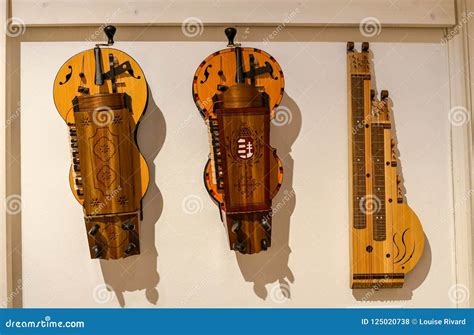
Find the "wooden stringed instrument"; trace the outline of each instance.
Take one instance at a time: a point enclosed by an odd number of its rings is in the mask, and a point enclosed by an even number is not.
[[[357,52],[354,48],[354,42],[347,42],[349,134],[349,163],[351,265],[351,287],[355,289],[360,288],[401,288],[405,279],[405,274],[415,267],[423,253],[425,238],[421,224],[417,216],[407,204],[400,187],[401,180],[397,173],[398,165],[388,105],[388,91],[382,91],[380,101],[375,98],[375,91],[371,90],[371,70],[369,56],[369,46],[367,42],[362,43],[362,52]]]
[[[108,47],[114,44],[113,37],[117,28],[108,25],[104,30],[108,38],[107,44],[97,44],[95,48],[78,53],[68,60],[59,70],[54,81],[54,100],[57,110],[65,121],[69,130],[72,160],[69,176],[70,187],[76,199],[83,207],[86,227],[91,258],[116,259],[140,253],[139,234],[139,222],[142,216],[141,200],[146,192],[149,181],[149,174],[147,164],[137,147],[136,140],[137,125],[146,108],[148,96],[148,88],[143,72],[137,63],[128,54]]]
[[[204,181],[209,194],[219,205],[221,216],[227,231],[230,248],[245,254],[250,254],[265,250],[271,245],[272,214],[272,199],[280,188],[283,176],[283,168],[275,150],[270,145],[270,122],[273,116],[273,111],[283,98],[284,78],[280,66],[273,57],[261,50],[254,48],[243,48],[234,42],[236,29],[228,28],[224,31],[228,39],[228,48],[215,52],[202,62],[195,73],[193,84],[193,98],[208,127],[210,148],[210,157],[204,169]]]

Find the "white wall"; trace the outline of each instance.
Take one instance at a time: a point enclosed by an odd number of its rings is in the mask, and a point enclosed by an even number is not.
[[[69,152],[66,127],[53,105],[52,85],[57,69],[73,54],[92,46],[85,42],[40,43],[30,42],[21,45],[21,123],[22,177],[23,301],[24,307],[201,307],[337,307],[370,306],[455,307],[447,294],[454,281],[449,133],[449,87],[446,49],[438,43],[372,43],[377,89],[388,89],[394,104],[395,126],[408,201],[420,218],[428,238],[425,255],[413,273],[409,275],[404,289],[354,292],[349,288],[347,153],[346,68],[345,42],[299,42],[245,43],[266,50],[280,62],[286,77],[286,93],[283,103],[292,112],[292,122],[285,126],[272,128],[272,141],[285,165],[285,182],[275,202],[281,201],[285,191],[294,189],[296,196],[276,215],[272,247],[268,252],[250,256],[237,256],[228,249],[225,233],[217,209],[207,194],[202,182],[202,169],[207,159],[208,149],[206,129],[191,98],[191,84],[195,69],[207,55],[226,46],[221,42],[120,42],[115,46],[133,56],[143,68],[149,84],[153,101],[140,127],[139,142],[145,157],[155,165],[149,165],[155,181],[145,199],[145,220],[142,224],[142,255],[119,261],[100,262],[89,258],[81,207],[75,202],[68,185]],[[183,211],[183,200],[191,195],[197,198],[198,211],[192,215]],[[112,287],[118,295],[105,291],[104,282]],[[281,290],[292,297],[285,300]]]

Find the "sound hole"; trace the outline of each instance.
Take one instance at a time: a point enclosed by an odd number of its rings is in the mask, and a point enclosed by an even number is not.
[[[70,71],[67,75],[66,74],[65,81],[63,82],[59,82],[60,85],[62,85],[68,82],[70,79],[72,75],[73,69],[72,71],[72,66],[69,65],[68,67]]]

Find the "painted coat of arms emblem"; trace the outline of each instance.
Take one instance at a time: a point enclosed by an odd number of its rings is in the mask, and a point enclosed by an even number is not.
[[[244,122],[242,122],[237,130],[233,134],[231,143],[231,155],[237,160],[244,161],[257,159],[261,154],[261,145],[260,140],[257,134]]]

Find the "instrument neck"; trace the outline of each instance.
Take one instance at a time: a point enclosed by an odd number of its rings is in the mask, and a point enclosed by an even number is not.
[[[242,48],[240,47],[235,47],[236,61],[236,82],[237,84],[241,84],[245,83],[244,67],[243,60]]]

